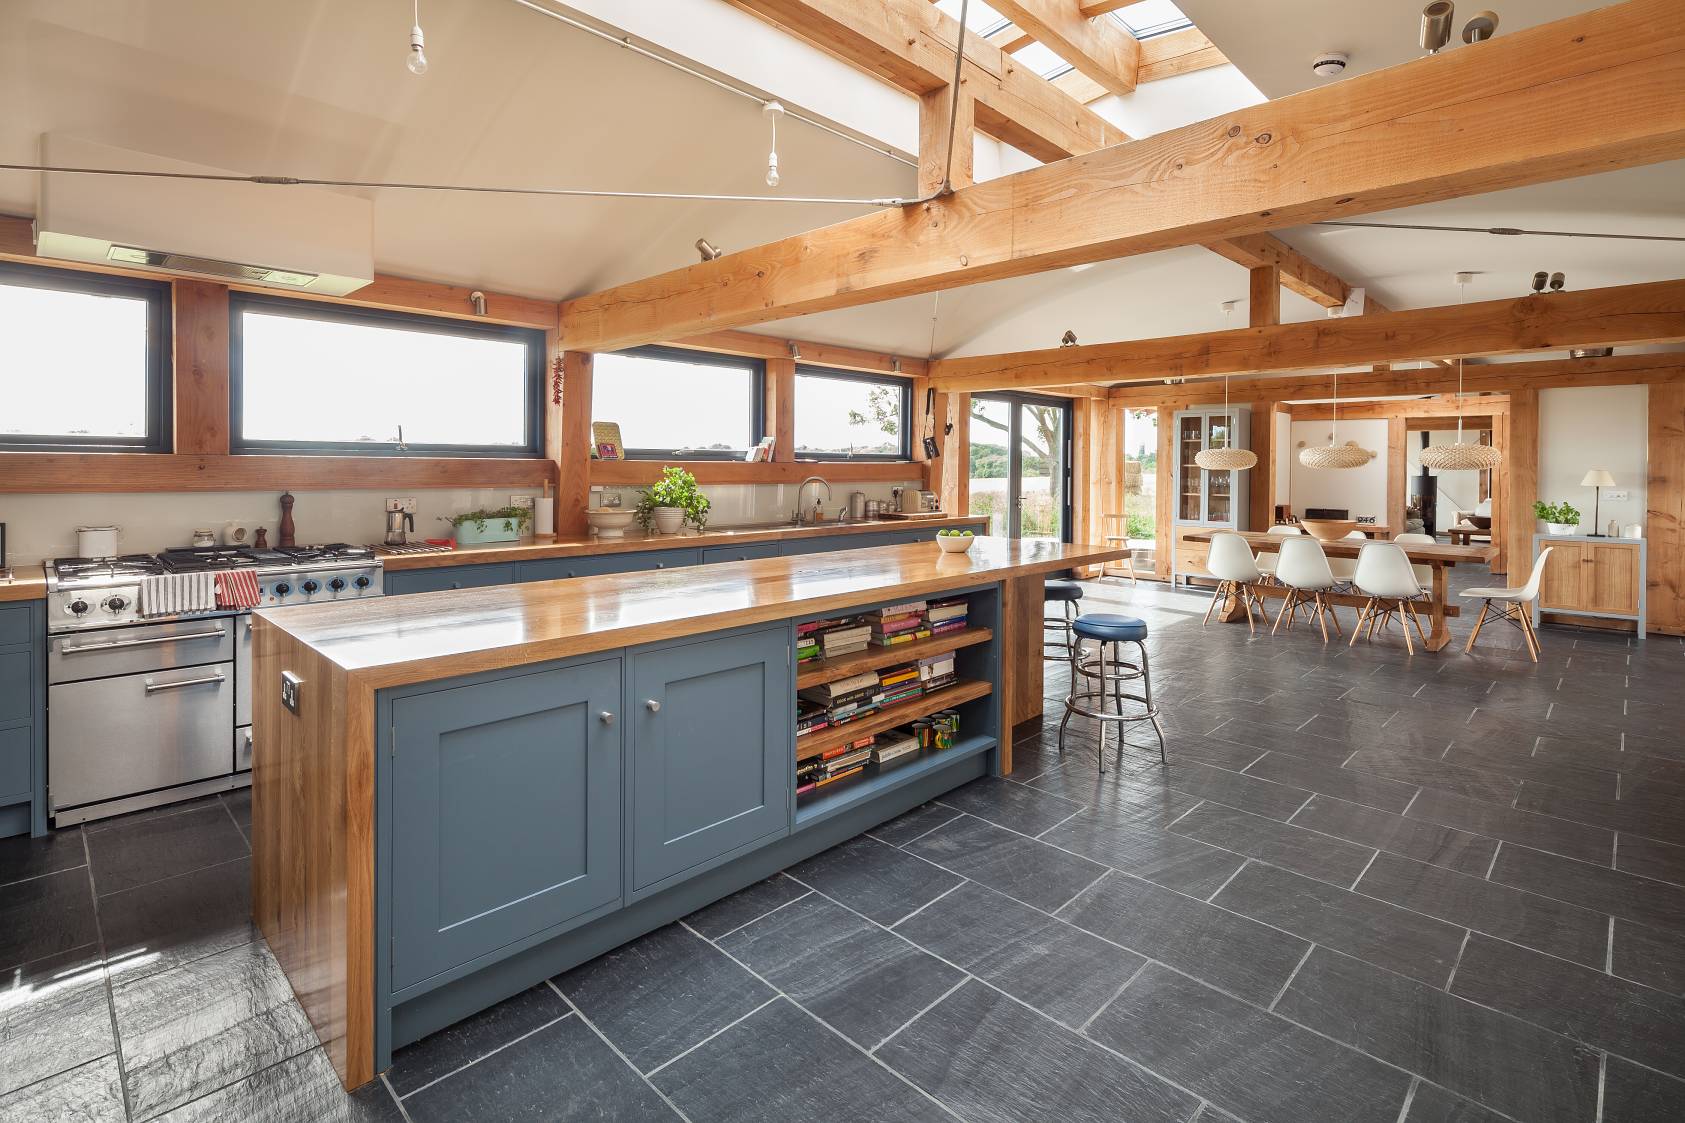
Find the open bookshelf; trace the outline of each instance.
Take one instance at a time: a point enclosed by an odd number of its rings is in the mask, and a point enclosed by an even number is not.
[[[857,719],[835,727],[829,727],[797,739],[796,755],[798,760],[805,760],[864,737],[888,730],[936,712],[957,707],[961,704],[991,694],[993,685],[987,681],[962,680],[936,691],[913,697],[886,707],[868,717]]]
[[[862,773],[844,778],[799,798],[796,814],[797,829],[815,824],[887,792],[912,783],[926,775],[995,748],[998,740],[989,734],[961,735],[951,748],[943,750],[921,750],[910,759],[884,770],[870,764]]]
[[[796,686],[800,689],[840,680],[868,671],[918,660],[988,642],[993,638],[993,630],[985,625],[887,647],[874,647],[864,651],[828,660],[822,659],[799,665]]]

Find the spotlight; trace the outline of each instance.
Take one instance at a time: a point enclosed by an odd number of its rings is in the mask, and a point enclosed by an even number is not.
[[[1060,342],[1060,347],[1069,347],[1077,345],[1077,338],[1073,330],[1066,330],[1062,336]]]
[[[1544,292],[1548,278],[1548,273],[1541,271],[1534,273],[1532,280],[1532,290],[1535,294]]]
[[[1561,292],[1565,286],[1565,276],[1563,272],[1558,271],[1551,274],[1549,281],[1549,287],[1552,292]]]
[[[700,256],[701,261],[705,262],[713,260],[721,256],[723,251],[709,242],[706,238],[698,238],[694,245]]]
[[[1500,19],[1494,11],[1486,10],[1476,13],[1465,25],[1462,34],[1463,41],[1468,44],[1486,41],[1494,36]]]
[[[1454,4],[1448,0],[1435,0],[1423,8],[1420,35],[1420,44],[1423,50],[1430,54],[1436,54],[1450,42],[1454,12]]]

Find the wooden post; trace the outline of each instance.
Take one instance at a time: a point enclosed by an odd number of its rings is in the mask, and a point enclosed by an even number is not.
[[[795,359],[788,357],[778,357],[765,360],[764,413],[767,434],[775,438],[772,455],[772,462],[791,463],[795,461]]]
[[[593,354],[568,350],[563,355],[562,437],[559,451],[556,529],[559,536],[584,535],[588,528],[585,515],[589,502],[589,474],[592,446],[591,438]]]
[[[1280,269],[1274,264],[1265,264],[1249,270],[1249,325],[1254,327],[1276,325],[1280,324],[1280,298],[1281,288]]]
[[[1122,514],[1124,510],[1124,485],[1123,444],[1124,410],[1108,401],[1093,402],[1100,425],[1099,451],[1094,489],[1095,509],[1089,542],[1105,546],[1106,533],[1123,533],[1123,526],[1105,518],[1109,514]]]
[[[974,181],[974,141],[976,125],[976,101],[965,89],[962,81],[958,105],[954,108],[949,86],[943,86],[920,96],[918,192],[922,197],[941,189],[946,171],[952,188],[970,186]],[[949,114],[954,113],[953,154],[949,169]]]
[[[947,394],[947,423],[954,427],[944,444],[941,462],[941,508],[947,515],[965,515],[969,513],[969,442],[970,394]],[[943,426],[939,424],[937,428],[939,433]]]
[[[1647,628],[1670,635],[1685,635],[1685,385],[1676,384],[1650,386],[1648,406],[1648,446],[1645,533],[1648,540],[1647,585]]]
[[[1157,411],[1158,446],[1155,479],[1155,534],[1156,576],[1169,581],[1174,571],[1173,552],[1175,545],[1173,522],[1176,506],[1174,491],[1174,458],[1176,453],[1174,427],[1174,408],[1161,405]]]
[[[1539,424],[1538,391],[1526,388],[1509,394],[1508,423],[1509,448],[1501,470],[1493,475],[1504,477],[1506,506],[1505,549],[1507,573],[1519,580],[1529,571],[1532,557],[1532,537],[1536,522],[1532,512],[1532,504],[1538,497],[1538,442]]]
[[[1404,531],[1406,496],[1408,488],[1408,461],[1407,452],[1409,435],[1402,415],[1388,418],[1387,435],[1387,492],[1386,521],[1391,534],[1396,535]],[[1424,533],[1433,534],[1435,529],[1427,526]]]
[[[1258,462],[1249,472],[1249,517],[1247,530],[1266,531],[1273,521],[1275,466],[1275,401],[1263,401],[1251,403],[1251,450],[1258,456]]]
[[[177,454],[224,455],[230,453],[229,340],[229,290],[225,285],[178,279],[172,283],[174,370],[174,449]]]

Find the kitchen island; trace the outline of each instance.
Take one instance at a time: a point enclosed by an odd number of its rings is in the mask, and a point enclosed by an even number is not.
[[[389,1064],[392,1051],[984,774],[1010,770],[1009,714],[1041,657],[1042,581],[1048,574],[1121,557],[1121,549],[979,537],[968,554],[941,554],[931,542],[436,593],[256,613],[253,912],[347,1088],[362,1085]],[[960,717],[954,744],[797,796],[796,762],[823,733],[796,740],[795,688],[910,659],[910,650],[872,648],[836,661],[795,665],[794,636],[800,623],[933,597],[966,598],[966,629],[924,641],[954,652],[957,678],[950,685],[898,702],[856,727],[859,732],[949,709]]]

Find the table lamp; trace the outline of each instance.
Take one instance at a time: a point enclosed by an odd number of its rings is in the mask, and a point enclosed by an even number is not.
[[[1595,468],[1587,471],[1581,482],[1581,486],[1590,486],[1594,488],[1594,517],[1591,527],[1590,537],[1605,537],[1599,529],[1600,501],[1600,489],[1604,486],[1613,486],[1615,481],[1610,472],[1600,468]]]

